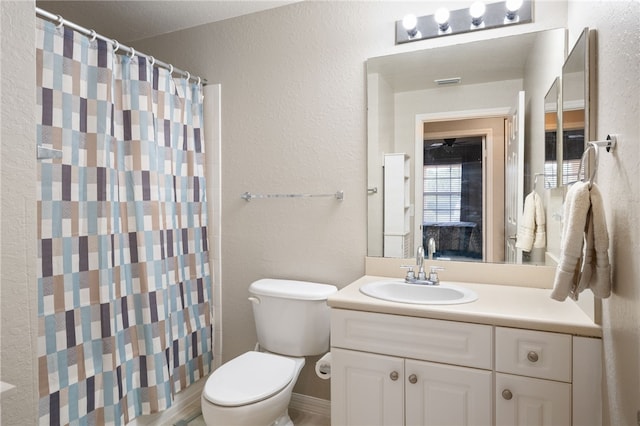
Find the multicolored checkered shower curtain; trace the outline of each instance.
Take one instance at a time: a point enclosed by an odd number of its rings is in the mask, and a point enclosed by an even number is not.
[[[39,408],[40,424],[125,424],[137,416],[169,408],[174,394],[209,373],[212,364],[211,281],[208,260],[201,86],[171,77],[169,71],[151,66],[144,58],[117,54],[109,43],[90,39],[74,31],[38,19],[37,28],[37,54],[38,144],[62,152],[62,158],[40,160],[38,185],[39,245],[38,308]]]

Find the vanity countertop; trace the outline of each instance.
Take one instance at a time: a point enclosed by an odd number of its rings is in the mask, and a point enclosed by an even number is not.
[[[362,285],[370,282],[389,279],[388,277],[372,276],[364,276],[329,297],[328,304],[331,308],[353,310],[465,322],[565,333],[583,336],[602,337],[601,327],[593,322],[572,299],[560,303],[550,298],[551,290],[535,288],[447,281],[444,282],[470,288],[478,294],[478,300],[470,303],[449,305],[423,305],[392,302],[378,299],[364,295],[359,290]]]

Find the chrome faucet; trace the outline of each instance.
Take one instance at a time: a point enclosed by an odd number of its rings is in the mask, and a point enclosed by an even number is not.
[[[436,251],[436,244],[434,238],[430,238],[428,242],[428,258],[429,260],[433,260],[433,255]]]
[[[417,280],[422,281],[422,280],[426,280],[426,274],[424,270],[424,248],[420,245],[417,250],[416,257],[416,265],[418,268],[418,273]]]
[[[414,271],[414,265],[404,265],[401,267],[408,269],[407,273],[405,277],[405,282],[415,284],[436,285],[440,284],[438,278],[436,271],[436,267],[431,267],[431,272],[428,280],[424,268],[424,248],[420,245],[417,250],[416,257],[416,267],[418,268],[418,272],[417,277]]]

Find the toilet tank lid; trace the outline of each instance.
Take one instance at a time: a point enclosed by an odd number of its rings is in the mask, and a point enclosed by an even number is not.
[[[249,288],[249,292],[255,295],[269,296],[283,298],[303,300],[326,300],[329,296],[337,291],[337,287],[331,285],[311,282],[279,279],[261,279],[252,283]]]

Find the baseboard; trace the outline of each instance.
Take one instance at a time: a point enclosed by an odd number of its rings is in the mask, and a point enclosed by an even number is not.
[[[330,401],[323,399],[305,395],[296,393],[293,393],[289,406],[289,408],[309,413],[331,418],[331,410]]]

